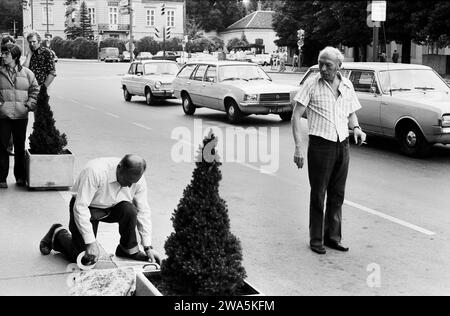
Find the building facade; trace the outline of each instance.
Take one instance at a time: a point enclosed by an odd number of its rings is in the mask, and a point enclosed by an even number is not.
[[[163,1],[147,0],[131,0],[133,10],[133,38],[138,40],[146,36],[152,36],[157,40],[163,40],[163,28],[170,28],[170,38],[183,38],[185,25],[185,15],[186,11],[185,0],[167,0]],[[43,37],[46,33],[50,37],[58,36],[65,39],[67,35],[63,32],[70,21],[76,24],[79,17],[79,7],[83,1],[78,1],[72,6],[75,10],[66,18],[68,7],[65,0],[25,0],[23,6],[24,35],[33,30],[39,32]],[[126,40],[130,37],[130,16],[123,6],[127,4],[129,0],[85,0],[94,33],[95,39],[116,38]]]

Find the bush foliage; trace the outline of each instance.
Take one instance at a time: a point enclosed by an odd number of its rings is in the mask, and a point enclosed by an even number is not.
[[[164,283],[177,295],[214,296],[223,296],[235,295],[238,288],[243,284],[246,273],[242,265],[242,251],[240,242],[230,231],[230,222],[226,203],[219,195],[219,183],[222,178],[219,168],[221,164],[215,151],[217,139],[211,132],[210,135],[204,139],[190,185],[185,190],[182,198],[172,217],[174,231],[165,243],[165,250],[168,258],[162,262],[161,272]]]

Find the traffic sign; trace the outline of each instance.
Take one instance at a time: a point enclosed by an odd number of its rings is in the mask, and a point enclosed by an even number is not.
[[[386,1],[372,1],[372,8],[371,13],[372,17],[372,21],[377,22],[382,22],[386,21],[386,16],[387,6]]]

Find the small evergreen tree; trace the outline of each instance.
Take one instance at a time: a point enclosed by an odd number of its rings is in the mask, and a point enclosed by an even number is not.
[[[29,138],[30,153],[39,155],[52,154],[62,154],[65,146],[67,145],[67,138],[65,134],[62,134],[56,129],[52,111],[49,104],[49,98],[46,87],[42,85],[37,102],[37,107],[35,113],[35,120],[33,126],[33,131]]]
[[[239,241],[230,231],[230,223],[226,203],[219,195],[219,183],[222,177],[219,167],[221,164],[215,150],[217,143],[216,137],[211,133],[204,140],[199,154],[191,183],[185,190],[182,198],[172,217],[174,231],[165,243],[165,250],[168,257],[161,265],[161,273],[164,283],[177,295],[214,296],[227,295],[225,296],[235,295],[238,288],[243,284],[246,273],[242,265],[242,249]]]

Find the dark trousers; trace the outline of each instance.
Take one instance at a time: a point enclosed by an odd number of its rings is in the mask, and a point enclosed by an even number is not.
[[[136,233],[137,217],[137,210],[135,206],[128,202],[122,202],[109,209],[102,210],[91,208],[90,209],[92,215],[91,222],[95,236],[97,236],[97,233],[99,222],[112,223],[119,223],[120,245],[125,252],[132,254],[138,252],[138,245]],[[80,233],[75,221],[73,209],[76,198],[72,198],[69,209],[70,211],[70,218],[69,227],[70,233],[65,229],[58,232],[54,238],[53,249],[64,254],[71,262],[75,262],[79,254],[87,249],[82,236]],[[100,213],[106,216],[97,220],[93,218]]]
[[[308,170],[311,189],[310,200],[310,242],[311,246],[322,246],[324,239],[339,242],[341,241],[341,234],[342,206],[344,201],[346,181],[348,173],[349,159],[349,142],[347,138],[344,142],[332,142],[316,136],[310,136],[309,140],[308,159]],[[324,206],[325,196],[327,196],[325,215],[324,214]]]
[[[9,158],[8,147],[12,135],[15,149],[14,164],[14,173],[16,180],[25,180],[26,176],[25,167],[25,150],[26,132],[28,123],[28,119],[20,119],[16,120],[8,119],[0,119],[0,182],[6,182],[9,171]]]

